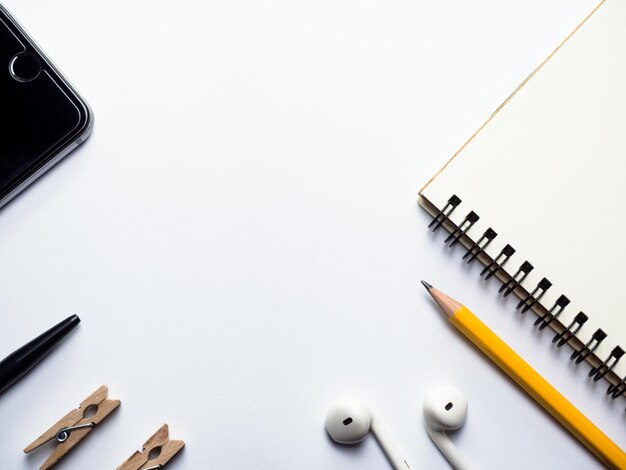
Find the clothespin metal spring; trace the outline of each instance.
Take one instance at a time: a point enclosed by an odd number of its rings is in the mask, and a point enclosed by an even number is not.
[[[72,430],[84,428],[91,428],[95,426],[94,422],[90,423],[62,428],[56,433],[56,440],[61,443],[66,441],[70,435]]]

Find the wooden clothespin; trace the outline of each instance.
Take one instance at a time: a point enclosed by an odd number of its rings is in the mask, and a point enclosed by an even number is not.
[[[88,434],[91,430],[121,404],[120,400],[113,400],[107,399],[108,387],[103,385],[81,403],[77,409],[72,410],[23,450],[28,453],[54,438],[59,443],[52,453],[39,469],[44,470],[51,468]],[[96,408],[95,414],[84,417],[86,410]]]
[[[143,448],[141,452],[137,451],[128,459],[123,463],[117,467],[117,470],[153,470],[160,469],[180,451],[185,445],[183,441],[169,439],[169,429],[167,424],[165,424],[143,444]],[[153,450],[157,451],[158,448],[160,452],[155,458],[150,458],[150,454]]]

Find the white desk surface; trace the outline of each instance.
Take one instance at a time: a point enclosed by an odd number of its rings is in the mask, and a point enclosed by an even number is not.
[[[523,393],[445,324],[418,281],[425,279],[463,300],[623,447],[624,402],[605,399],[605,383],[592,384],[585,379],[587,368],[570,365],[569,352],[552,348],[547,332],[540,335],[530,327],[531,317],[514,313],[514,300],[497,298],[498,281],[480,281],[478,264],[461,268],[462,249],[443,249],[444,234],[427,232],[428,216],[415,204],[418,189],[595,4],[595,0],[503,2],[495,0],[427,2],[256,2],[5,0],[6,4],[90,102],[96,115],[95,133],[85,145],[0,212],[0,355],[7,354],[69,314],[79,313],[83,323],[53,354],[0,398],[0,469],[34,469],[48,455],[49,447],[24,457],[21,449],[103,383],[123,405],[66,459],[58,468],[115,468],[164,422],[188,445],[170,468],[239,469],[243,468],[370,469],[389,468],[372,437],[356,448],[335,446],[322,428],[327,405],[339,396],[352,395],[368,400],[382,416],[414,468],[448,468],[422,428],[421,399],[432,385],[453,384],[464,390],[471,404],[467,424],[452,439],[476,468],[596,468],[599,463]]]

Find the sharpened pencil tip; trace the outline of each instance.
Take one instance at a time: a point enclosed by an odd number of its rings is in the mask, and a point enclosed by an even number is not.
[[[433,286],[427,282],[423,280],[421,281],[422,285],[427,289],[425,290],[430,290]]]

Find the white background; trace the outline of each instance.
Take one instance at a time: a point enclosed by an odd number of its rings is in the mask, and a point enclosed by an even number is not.
[[[335,446],[322,428],[327,405],[347,394],[369,401],[385,421],[413,468],[448,468],[421,427],[421,399],[432,385],[457,384],[471,403],[467,424],[452,438],[476,468],[595,468],[598,461],[446,324],[418,282],[424,278],[465,302],[623,447],[624,402],[605,399],[605,384],[586,381],[587,366],[574,367],[567,358],[571,352],[552,348],[547,331],[539,335],[530,327],[532,318],[514,313],[515,300],[497,298],[498,282],[478,279],[479,265],[460,266],[461,249],[445,250],[442,231],[432,235],[425,229],[430,217],[415,205],[418,189],[596,4],[592,1],[495,1],[385,2],[379,1],[255,2],[4,0],[8,7],[90,102],[96,117],[95,132],[85,145],[0,212],[0,355],[7,354],[71,313],[80,314],[80,328],[27,377],[0,396],[0,469],[35,469],[50,452],[49,446],[25,457],[20,450],[104,382],[123,405],[68,456],[60,468],[114,468],[166,421],[173,436],[188,444],[170,468],[248,468],[387,469],[384,456],[372,438],[355,448]]]

